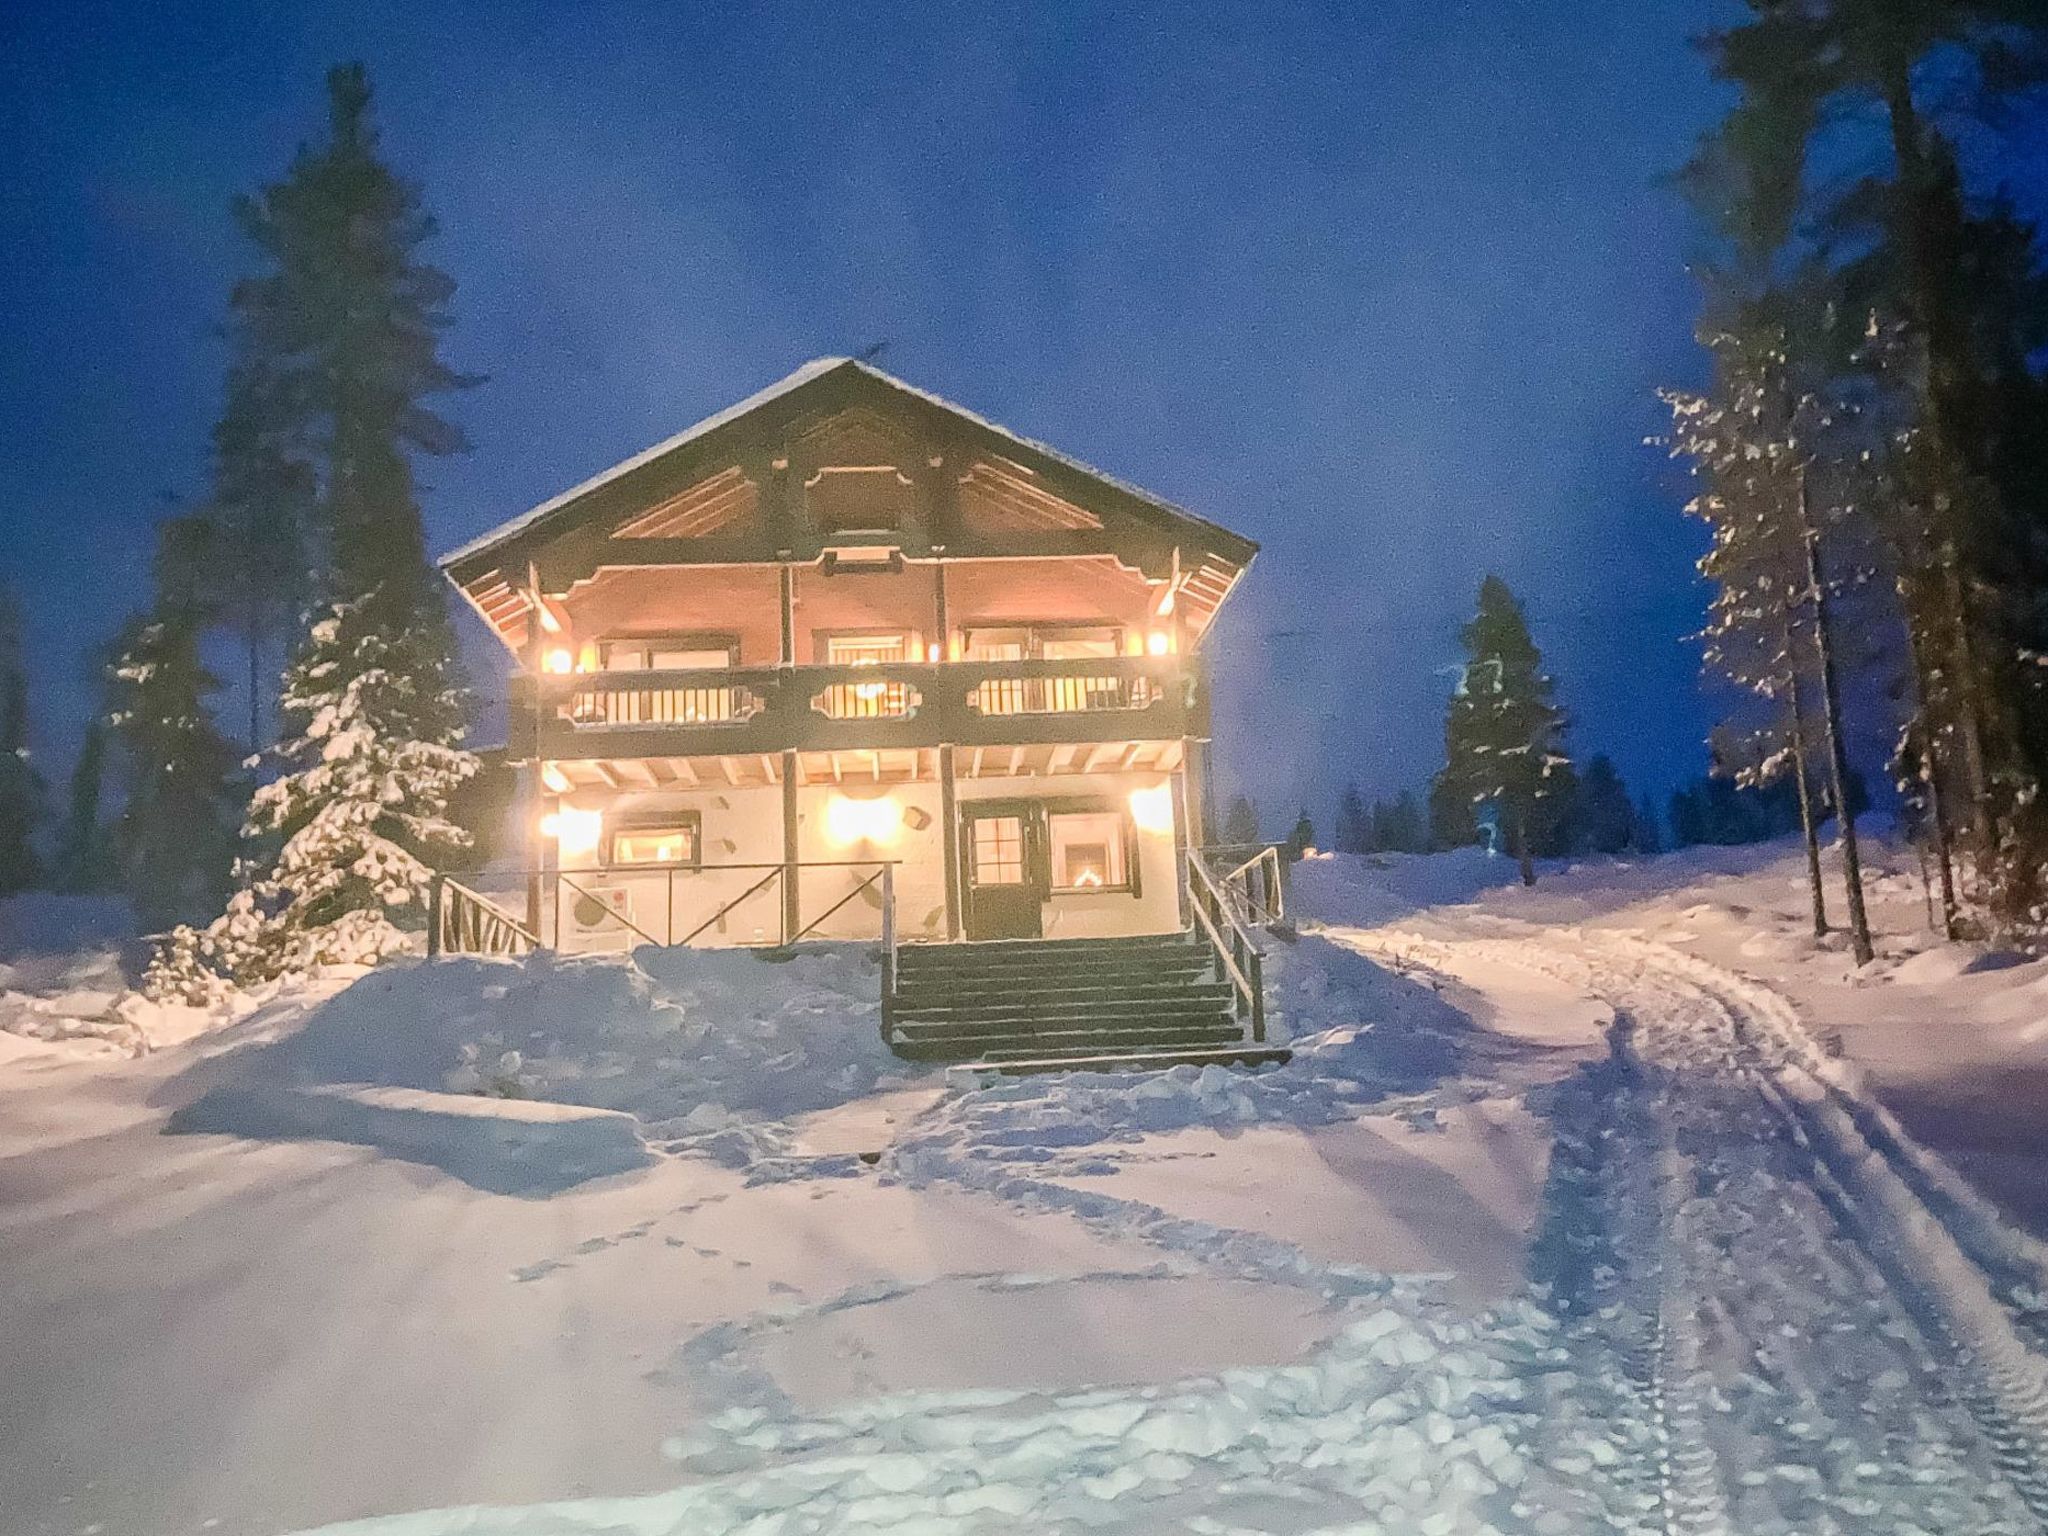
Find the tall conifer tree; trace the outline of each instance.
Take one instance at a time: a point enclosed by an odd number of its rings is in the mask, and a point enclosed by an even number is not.
[[[21,610],[11,588],[0,583],[0,896],[40,886],[45,877],[44,867],[33,843],[43,810],[45,786],[32,761],[29,734],[29,687]]]
[[[330,71],[328,140],[300,150],[286,176],[237,206],[241,222],[266,264],[232,298],[242,364],[260,404],[260,443],[304,465],[322,571],[317,611],[280,699],[286,734],[275,755],[283,775],[256,791],[244,829],[242,884],[224,916],[202,933],[182,929],[159,957],[159,986],[204,995],[223,974],[241,983],[290,974],[321,963],[374,960],[401,947],[421,920],[431,871],[467,841],[446,815],[450,794],[477,766],[459,747],[466,715],[442,584],[428,562],[412,458],[455,453],[467,444],[430,402],[476,381],[453,370],[439,354],[455,285],[420,250],[437,231],[417,188],[381,160],[362,66]]]
[[[1481,582],[1477,613],[1462,632],[1468,656],[1446,717],[1446,764],[1438,779],[1448,796],[1495,811],[1506,847],[1517,858],[1524,883],[1534,884],[1534,852],[1548,842],[1569,799],[1570,762],[1563,749],[1566,721],[1518,603],[1504,582],[1491,574]]]

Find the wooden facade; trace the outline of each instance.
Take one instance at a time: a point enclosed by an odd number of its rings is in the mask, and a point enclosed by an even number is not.
[[[527,826],[554,828],[531,862],[584,873],[578,898],[631,912],[659,899],[672,938],[680,873],[689,887],[683,927],[745,883],[714,871],[781,867],[785,874],[719,917],[724,942],[787,942],[843,888],[851,892],[816,936],[850,936],[877,919],[854,868],[888,864],[908,939],[1023,936],[976,931],[976,898],[1015,867],[1042,902],[1032,933],[1156,932],[1185,920],[1176,851],[1202,840],[1198,776],[1209,732],[1200,651],[1218,610],[1256,553],[1251,542],[850,359],[826,359],[444,557],[443,570],[517,660],[510,749],[528,767]],[[649,923],[609,917],[582,926],[650,938]]]

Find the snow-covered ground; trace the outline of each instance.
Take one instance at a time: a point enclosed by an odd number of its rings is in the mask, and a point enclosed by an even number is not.
[[[1272,1019],[1298,1050],[1284,1068],[978,1079],[898,1062],[880,1044],[873,959],[827,947],[780,965],[738,953],[397,964],[83,1050],[52,1051],[35,1023],[89,971],[119,1017],[118,924],[8,959],[0,1068],[0,1476],[10,1532],[286,1531],[358,1520],[377,1536],[499,1532],[1164,1532],[1993,1531],[2037,1528],[2042,1251],[1898,1131],[1955,1117],[1915,1107],[2043,1069],[2040,964],[1931,948],[1909,872],[1878,852],[1882,962],[1863,975],[1806,935],[1796,849],[1772,846],[1549,871],[1534,892],[1479,855],[1306,861],[1294,881],[1307,932],[1269,947]],[[2021,1214],[1991,1164],[1958,1157],[1980,1186]]]

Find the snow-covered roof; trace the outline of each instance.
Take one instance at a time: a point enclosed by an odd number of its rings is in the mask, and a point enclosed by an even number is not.
[[[1182,507],[1034,439],[1028,438],[957,404],[858,359],[831,355],[811,360],[770,385],[584,481],[441,556],[439,564],[446,569],[526,531],[602,487],[680,449],[806,385],[842,369],[852,369],[895,390],[943,410],[1013,444],[1091,478],[1164,513],[1211,528],[1235,540],[1240,538]]]

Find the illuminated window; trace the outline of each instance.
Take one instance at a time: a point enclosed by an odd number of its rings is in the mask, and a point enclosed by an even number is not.
[[[697,866],[700,861],[700,817],[695,813],[679,813],[659,819],[616,826],[611,835],[609,864],[628,866]]]
[[[723,636],[615,639],[604,642],[602,648],[602,667],[608,671],[671,670],[705,670],[729,668],[737,664],[737,643]]]
[[[871,634],[867,635],[838,635],[827,637],[827,662],[836,665],[872,665],[901,662],[905,659],[906,643],[903,634]]]
[[[973,820],[973,883],[977,886],[1016,885],[1024,883],[1024,839],[1022,818],[1013,816],[981,816]]]
[[[1114,811],[1052,813],[1049,820],[1054,889],[1062,892],[1121,891],[1131,889],[1128,824],[1125,817]]]

